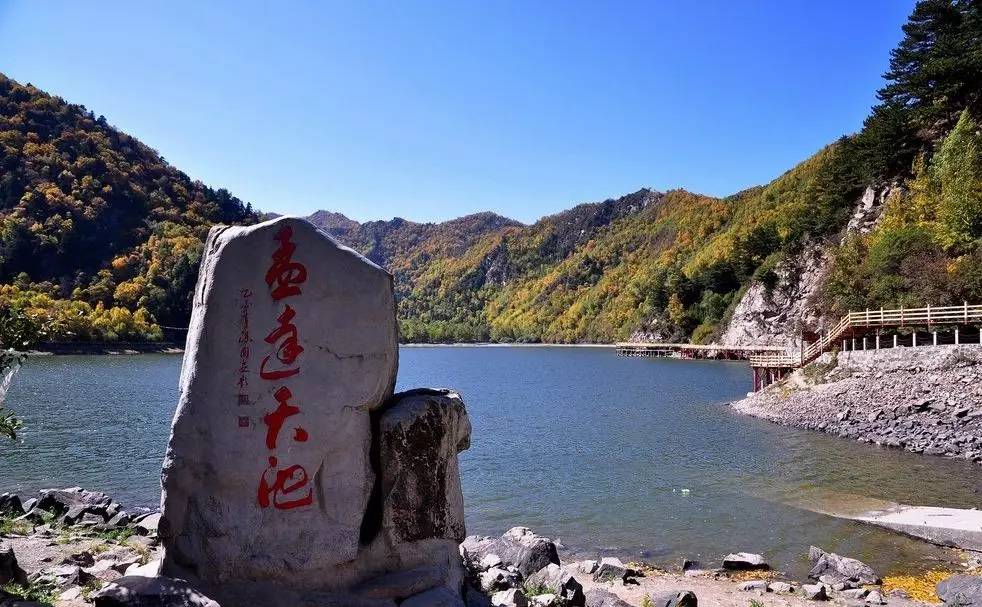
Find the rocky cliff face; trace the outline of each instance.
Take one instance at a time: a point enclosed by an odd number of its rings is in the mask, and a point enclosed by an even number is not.
[[[778,277],[777,285],[770,289],[760,282],[753,282],[735,309],[728,325],[718,341],[723,345],[748,345],[752,344],[787,345],[791,350],[800,347],[802,331],[819,331],[827,319],[819,318],[816,309],[816,298],[826,276],[830,259],[828,243],[811,242],[805,245],[801,253],[783,262],[774,270]],[[877,189],[868,187],[858,202],[839,243],[852,234],[865,234],[874,228],[880,220],[885,202],[893,191],[894,185]]]

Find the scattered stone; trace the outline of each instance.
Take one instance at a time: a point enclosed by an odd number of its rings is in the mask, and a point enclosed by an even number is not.
[[[603,557],[598,567],[593,575],[593,580],[597,582],[624,582],[628,574],[628,569],[621,560],[614,557]]]
[[[864,600],[867,605],[882,605],[887,603],[883,596],[881,592],[877,590],[871,590]]]
[[[769,569],[769,565],[765,561],[762,555],[744,552],[730,554],[725,557],[722,564],[724,569],[731,570],[764,570]]]
[[[796,590],[792,584],[785,582],[773,582],[768,585],[768,590],[775,593],[780,594],[791,594]]]
[[[768,592],[768,583],[763,580],[751,580],[743,582],[738,585],[738,589],[742,591],[753,591]]]
[[[491,598],[491,603],[493,607],[528,607],[528,600],[524,593],[519,589],[512,589],[496,592]]]
[[[537,595],[530,598],[530,605],[537,607],[559,607],[561,600],[556,595],[549,593],[544,593],[546,594]]]
[[[480,569],[484,570],[488,570],[492,568],[501,567],[503,563],[501,559],[498,555],[494,554],[488,554],[481,559],[479,563]]]
[[[79,586],[73,586],[63,592],[59,596],[59,601],[71,601],[76,600],[82,597],[82,588]]]
[[[829,579],[839,582],[848,581],[860,584],[880,584],[880,579],[872,568],[858,560],[841,556],[834,553],[828,553],[812,545],[809,550],[809,558],[813,565],[808,577],[815,579],[820,579],[824,576]]]
[[[505,565],[516,567],[523,577],[527,577],[551,563],[560,564],[556,544],[547,538],[536,535],[526,527],[514,527],[498,538],[478,536],[469,536],[462,542],[461,549],[471,563],[479,563],[488,554],[496,554]]]
[[[578,565],[578,570],[583,573],[588,574],[593,574],[597,569],[599,565],[598,560],[583,560]]]
[[[155,577],[127,576],[117,580],[92,595],[95,607],[221,607],[218,603],[191,587],[186,581],[159,576]]]
[[[821,600],[823,601],[828,599],[826,588],[825,584],[806,584],[802,586],[802,591],[805,598],[811,600]]]
[[[161,560],[154,560],[142,565],[138,563],[139,561],[131,565],[124,570],[124,577],[154,577],[160,575],[161,565]]]
[[[855,599],[864,599],[869,593],[868,589],[860,588],[855,588],[851,589],[846,589],[841,592],[842,596],[846,598]]]

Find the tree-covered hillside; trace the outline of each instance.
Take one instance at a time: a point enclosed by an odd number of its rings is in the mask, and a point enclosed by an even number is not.
[[[159,324],[186,325],[203,238],[214,223],[248,223],[257,219],[251,208],[224,189],[213,190],[167,164],[154,150],[108,125],[105,118],[27,85],[19,84],[0,74],[0,313],[0,325],[30,323],[49,339],[74,340],[158,339],[161,335]]]
[[[320,211],[309,218],[338,239],[394,272],[403,341],[614,341],[641,330],[663,339],[705,342],[717,337],[751,282],[774,290],[800,252],[820,244],[830,259],[818,303],[827,318],[853,308],[982,301],[982,0],[921,0],[904,29],[905,38],[893,52],[878,102],[858,133],[840,138],[768,184],[721,199],[678,190],[661,193],[645,189],[614,200],[581,205],[526,226],[489,212],[441,223],[422,224],[400,219],[359,223],[334,212]],[[40,326],[54,339],[123,339],[160,336],[158,324],[185,325],[203,237],[211,224],[255,222],[253,210],[224,190],[212,190],[167,165],[158,154],[81,108],[0,76],[0,327]],[[866,190],[885,194],[884,209],[870,231],[846,233],[847,222]]]

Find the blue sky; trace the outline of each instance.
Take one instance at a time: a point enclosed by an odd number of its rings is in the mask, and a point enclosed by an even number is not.
[[[360,220],[394,217],[433,222],[488,209],[526,222],[583,202],[599,200],[648,187],[725,195],[773,178],[839,136],[860,128],[914,0],[770,0],[679,2],[513,2],[505,0],[426,2],[45,2],[0,0],[0,72],[86,106],[152,147],[178,168],[214,187],[224,187],[263,210],[300,214],[327,208]]]

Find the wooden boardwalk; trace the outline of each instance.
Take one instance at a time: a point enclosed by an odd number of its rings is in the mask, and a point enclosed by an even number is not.
[[[623,342],[615,344],[618,355],[632,357],[660,357],[734,359],[747,359],[753,371],[753,384],[755,392],[782,378],[787,374],[812,362],[824,353],[837,349],[844,351],[863,349],[948,343],[960,344],[973,343],[982,345],[982,305],[965,304],[954,306],[868,310],[848,313],[836,324],[809,343],[804,342],[796,353],[791,347],[767,345],[724,346],[713,344],[702,345],[678,343],[638,342]],[[952,329],[939,340],[939,328]],[[928,331],[928,335],[918,334],[919,329]]]
[[[766,353],[777,354],[786,353],[787,347],[766,345],[756,346],[726,346],[710,344],[705,345],[681,343],[639,342],[620,342],[615,345],[617,354],[621,356],[634,357],[668,357],[743,360],[749,359],[752,355]]]

